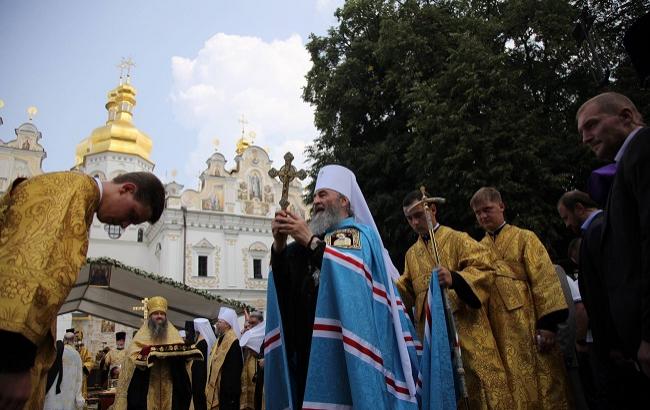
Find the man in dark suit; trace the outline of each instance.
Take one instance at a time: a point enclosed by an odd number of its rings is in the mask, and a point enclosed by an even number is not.
[[[631,101],[621,94],[610,92],[597,95],[582,105],[577,114],[578,130],[584,144],[589,145],[599,159],[614,160],[618,165],[608,200],[602,230],[602,245],[605,285],[613,325],[620,340],[624,358],[635,360],[645,376],[640,376],[640,383],[650,388],[650,128],[645,127],[642,116]]]
[[[604,273],[601,248],[602,227],[604,213],[586,192],[575,190],[564,193],[557,203],[557,210],[566,227],[576,234],[582,236],[577,262],[579,266],[578,282],[582,301],[587,310],[589,327],[594,340],[589,340],[589,335],[578,325],[576,345],[579,361],[581,380],[590,409],[626,408],[626,400],[630,395],[625,393],[622,374],[630,363],[623,363],[620,371],[616,362],[610,359],[610,356],[620,356],[620,345],[614,329],[609,311],[608,295],[604,286]]]

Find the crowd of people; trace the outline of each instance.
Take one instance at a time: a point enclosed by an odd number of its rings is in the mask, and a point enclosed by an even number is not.
[[[409,193],[401,203],[405,221],[419,237],[407,252],[404,267],[394,267],[352,170],[336,165],[322,167],[315,182],[311,221],[289,210],[278,210],[272,222],[273,239],[266,319],[254,311],[241,332],[235,311],[221,307],[215,333],[208,319],[196,319],[185,327],[185,341],[175,327],[167,325],[167,301],[157,296],[148,300],[148,318],[123,353],[106,354],[107,371],[120,362],[114,409],[261,408],[263,395],[267,409],[302,408],[416,409],[464,407],[474,409],[626,409],[650,402],[650,130],[629,98],[609,91],[584,102],[576,116],[581,141],[608,165],[593,172],[587,192],[569,191],[557,200],[558,215],[580,239],[572,244],[570,255],[580,267],[577,282],[554,263],[536,233],[506,222],[506,198],[495,187],[480,187],[467,203],[486,235],[479,241],[438,222],[436,200],[422,190]],[[95,212],[101,221],[124,226],[161,217],[165,191],[155,176],[126,174],[103,184],[79,173],[53,173],[18,182],[0,201],[0,280],[7,291],[0,292],[0,323],[0,340],[14,343],[22,357],[11,357],[0,367],[0,407],[38,409],[54,395],[69,391],[69,403],[83,401],[84,355],[71,350],[74,333],[67,333],[62,344],[55,345],[51,327],[83,261],[90,221]],[[437,298],[443,299],[448,316],[438,307]],[[29,240],[37,235],[41,238],[38,248]],[[456,358],[452,369],[449,350]]]

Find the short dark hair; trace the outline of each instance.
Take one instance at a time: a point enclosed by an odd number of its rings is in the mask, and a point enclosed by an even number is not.
[[[408,207],[413,203],[422,199],[422,192],[419,190],[413,190],[408,193],[404,198],[402,205],[404,208]],[[428,196],[428,192],[426,195]]]
[[[568,210],[572,212],[576,209],[577,204],[581,204],[584,208],[589,209],[599,208],[597,204],[587,193],[579,190],[573,190],[565,193],[561,196],[558,202],[558,206],[561,204]]]
[[[502,203],[502,198],[500,192],[494,187],[483,187],[477,190],[470,200],[470,206],[472,209],[476,206],[485,202],[489,202]]]
[[[157,222],[160,218],[164,209],[165,201],[165,189],[162,183],[154,174],[147,172],[132,172],[125,173],[113,178],[113,182],[118,183],[122,183],[129,182],[135,184],[137,187],[134,197],[137,201],[146,206],[151,210],[151,215],[149,222],[153,224]]]

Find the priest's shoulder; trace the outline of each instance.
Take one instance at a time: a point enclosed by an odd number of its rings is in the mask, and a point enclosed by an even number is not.
[[[358,250],[362,249],[362,238],[366,233],[359,227],[355,225],[348,226],[336,229],[331,232],[327,233],[324,239],[325,243],[329,246],[342,249],[354,249]]]
[[[71,189],[77,189],[84,186],[95,186],[96,184],[91,176],[77,171],[62,171],[58,172],[45,173],[29,178],[21,184],[26,186],[34,184],[39,185],[50,185],[57,186],[57,188],[62,190]]]

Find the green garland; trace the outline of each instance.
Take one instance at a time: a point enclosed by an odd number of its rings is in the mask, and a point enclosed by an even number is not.
[[[179,289],[193,293],[229,306],[241,313],[246,309],[250,312],[256,309],[245,303],[233,299],[223,298],[220,296],[212,294],[204,290],[194,288],[173,280],[170,278],[161,276],[127,265],[117,260],[106,257],[100,257],[98,258],[87,258],[87,263],[106,264],[126,270],[140,276],[154,280],[159,283],[172,286]]]

